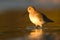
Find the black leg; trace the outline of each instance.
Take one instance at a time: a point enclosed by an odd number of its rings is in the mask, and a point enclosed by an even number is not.
[[[38,26],[36,26],[36,29],[42,29],[42,27]]]

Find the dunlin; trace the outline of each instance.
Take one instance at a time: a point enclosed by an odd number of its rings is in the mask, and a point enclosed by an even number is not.
[[[29,18],[31,22],[37,26],[38,26],[42,27],[45,23],[52,22],[54,22],[48,18],[42,13],[37,11],[34,6],[29,6],[27,9],[27,10],[29,14]]]

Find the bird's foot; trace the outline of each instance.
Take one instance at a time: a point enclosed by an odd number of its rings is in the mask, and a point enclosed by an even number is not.
[[[42,27],[38,26],[37,25],[36,29],[42,29]]]

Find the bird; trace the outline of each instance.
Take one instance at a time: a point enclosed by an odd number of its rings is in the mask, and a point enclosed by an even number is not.
[[[44,27],[43,26],[43,25],[50,22],[54,22],[54,21],[50,19],[45,15],[41,12],[39,12],[34,8],[36,7],[29,5],[31,6],[28,6],[27,10],[29,14],[29,18],[32,23],[36,26]]]

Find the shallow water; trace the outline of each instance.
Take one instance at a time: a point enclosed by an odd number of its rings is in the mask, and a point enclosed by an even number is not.
[[[1,33],[0,34],[0,40],[60,40],[60,32],[58,31],[52,31],[49,29],[48,28],[43,30],[44,29],[34,29],[33,26],[31,26],[23,30],[22,28],[20,31],[20,29],[16,31],[7,32]],[[53,28],[53,30],[54,30],[54,29]],[[55,28],[55,30],[56,30],[56,29]],[[48,30],[48,31],[47,32],[47,30]],[[49,32],[49,30],[50,30],[50,31]],[[22,32],[21,33],[21,31],[22,31]]]

